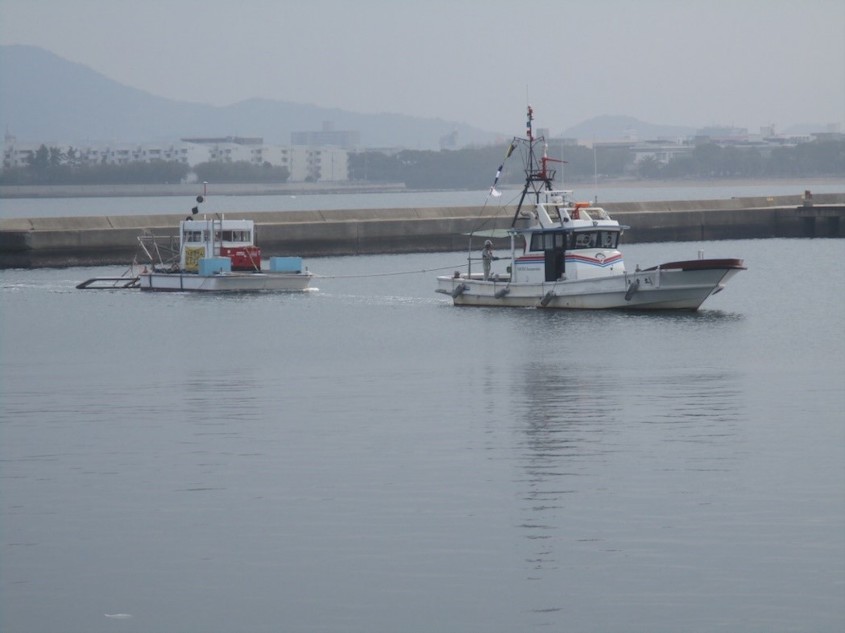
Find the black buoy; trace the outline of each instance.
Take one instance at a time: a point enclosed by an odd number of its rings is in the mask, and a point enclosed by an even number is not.
[[[199,210],[198,205],[194,206],[191,210],[192,215],[197,215]],[[202,195],[198,195],[196,198],[197,204],[201,203],[205,200],[204,199]],[[188,216],[185,220],[192,220],[192,216]]]

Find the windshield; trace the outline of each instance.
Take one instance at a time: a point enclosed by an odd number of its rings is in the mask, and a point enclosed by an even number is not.
[[[575,241],[574,248],[578,249],[583,248],[602,248],[615,249],[618,244],[619,233],[616,231],[603,231],[599,230],[595,231],[579,232],[575,234]]]

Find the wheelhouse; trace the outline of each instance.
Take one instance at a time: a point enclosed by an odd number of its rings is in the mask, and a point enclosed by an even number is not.
[[[216,257],[230,258],[232,270],[261,270],[261,257],[260,250],[255,244],[255,226],[252,220],[205,219],[199,220],[188,219],[180,223],[181,265],[182,270],[194,272],[198,270],[198,263],[201,258]]]
[[[601,252],[594,257],[567,257],[569,252],[585,251],[584,255],[595,255],[595,251],[612,251],[615,256],[620,234],[619,229],[601,228],[548,228],[526,232],[527,249],[523,261],[543,262],[543,280],[548,281],[556,281],[567,277],[582,276],[583,273],[577,274],[574,268],[588,261],[603,262],[607,256]],[[568,266],[574,270],[567,270]]]

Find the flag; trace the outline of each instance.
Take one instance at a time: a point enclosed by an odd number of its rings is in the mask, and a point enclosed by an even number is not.
[[[495,192],[495,187],[500,177],[502,169],[503,169],[503,165],[504,164],[500,165],[497,171],[495,176],[494,181],[491,187],[491,194],[495,196],[497,196]]]
[[[494,181],[490,189],[490,195],[494,197],[500,197],[502,194],[495,188],[501,175],[504,165],[504,161],[498,168],[495,175]],[[517,139],[514,139],[507,150],[505,160],[510,157],[513,152],[516,148],[517,144]]]

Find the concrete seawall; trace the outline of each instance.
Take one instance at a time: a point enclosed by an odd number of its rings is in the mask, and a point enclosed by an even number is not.
[[[478,230],[509,227],[514,213],[514,207],[446,207],[442,208],[243,213],[227,213],[225,217],[253,219],[258,225],[258,242],[265,256],[280,255],[323,256],[414,252],[461,251],[467,248],[467,233]],[[845,237],[845,194],[818,194],[811,202],[797,196],[719,200],[615,203],[602,204],[612,217],[630,228],[625,231],[623,243],[787,237]],[[137,237],[143,231],[162,236],[175,235],[182,215],[145,215],[92,217],[8,219],[0,221],[0,268],[20,267],[24,268],[127,264],[139,253]]]
[[[86,185],[0,185],[0,198],[76,198],[121,197],[176,196],[191,199],[197,194],[200,183],[186,184]],[[347,182],[325,182],[313,183],[298,182],[294,183],[239,184],[235,183],[217,183],[213,185],[214,195],[282,195],[389,192],[402,192],[406,190],[403,183],[377,183],[359,184]]]

